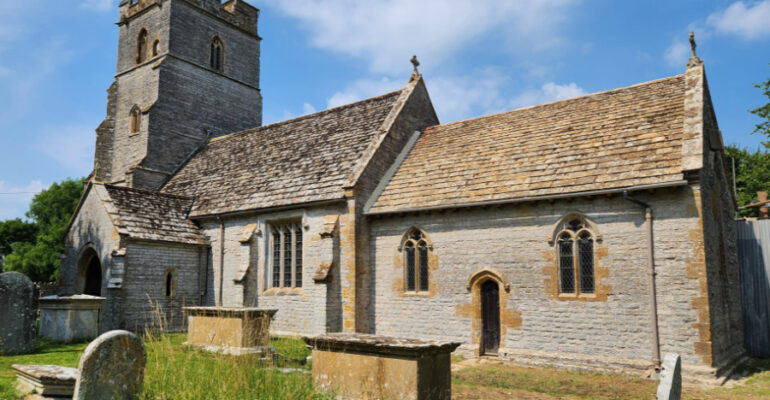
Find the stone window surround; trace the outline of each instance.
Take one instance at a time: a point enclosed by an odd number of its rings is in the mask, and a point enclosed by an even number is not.
[[[402,276],[400,288],[400,295],[404,297],[435,297],[437,290],[437,285],[435,281],[434,271],[438,269],[438,260],[434,253],[434,247],[433,242],[427,232],[417,225],[411,225],[404,233],[399,244],[396,267],[402,270]],[[407,290],[407,268],[405,247],[406,243],[410,241],[410,236],[415,230],[419,231],[427,245],[428,253],[428,290],[420,290],[419,275],[420,266],[418,260],[417,247],[415,247],[415,290]]]
[[[574,261],[574,274],[573,278],[575,282],[574,292],[568,293],[563,293],[561,287],[561,276],[560,259],[559,238],[566,233],[572,237],[573,241],[584,233],[588,233],[595,244],[602,241],[602,236],[598,228],[597,224],[588,218],[583,213],[577,212],[569,212],[560,218],[552,227],[548,240],[549,244],[553,246],[553,250],[555,255],[555,282],[558,300],[599,300],[605,298],[606,294],[600,292],[599,281],[597,274],[597,250],[596,245],[593,246],[593,268],[594,292],[590,293],[582,293],[581,291],[579,262]],[[578,219],[583,226],[578,232],[573,232],[568,229],[568,224]],[[577,260],[579,256],[573,247],[573,260]]]
[[[208,51],[209,59],[208,65],[211,70],[220,73],[224,73],[224,67],[226,59],[226,51],[225,47],[224,42],[221,37],[218,33],[213,35],[208,44]],[[218,67],[213,66],[214,56],[213,52],[215,44],[219,46],[220,51],[218,63]]]
[[[143,112],[138,105],[133,105],[129,113],[129,134],[138,134],[141,130],[141,116]]]
[[[137,38],[135,50],[135,65],[142,64],[148,60],[147,54],[149,41],[149,32],[146,27],[142,27],[137,35]],[[144,39],[144,43],[142,43],[142,38]]]
[[[304,214],[284,216],[280,218],[268,219],[264,221],[266,234],[264,236],[265,256],[264,261],[265,275],[264,288],[263,295],[300,295],[302,292],[302,287],[296,287],[296,270],[292,270],[292,287],[283,286],[284,280],[284,266],[282,265],[280,269],[280,281],[281,286],[273,286],[274,282],[274,273],[273,232],[274,226],[286,226],[286,225],[298,227],[302,233],[302,242],[303,248],[301,249],[303,274],[302,279],[304,286],[306,279],[304,272],[305,262],[305,244],[307,236],[304,231],[308,230],[304,220]],[[284,249],[283,240],[283,234],[281,234],[282,239],[280,264],[284,264],[285,258],[283,254]],[[292,252],[296,253],[296,248],[292,247]],[[292,256],[293,264],[297,261]]]

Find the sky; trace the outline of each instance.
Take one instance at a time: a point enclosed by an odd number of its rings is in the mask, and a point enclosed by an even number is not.
[[[247,0],[260,9],[261,77],[265,125],[395,90],[405,85],[413,68],[408,59],[415,53],[439,118],[444,123],[625,86],[683,73],[690,54],[688,32],[695,31],[698,56],[704,60],[711,95],[725,142],[755,150],[766,137],[750,134],[760,119],[747,111],[769,102],[754,85],[770,78],[770,0],[752,1],[659,0],[639,1],[543,0]],[[95,129],[106,115],[106,93],[116,69],[118,0],[1,0],[0,5],[0,220],[24,216],[33,195],[54,182],[87,176],[93,167]]]

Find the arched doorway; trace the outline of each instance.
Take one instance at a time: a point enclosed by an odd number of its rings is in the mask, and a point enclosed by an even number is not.
[[[101,296],[102,280],[102,269],[98,254],[93,248],[89,247],[82,252],[80,259],[79,268],[81,276],[82,288],[82,293],[84,294],[96,296]]]
[[[487,355],[497,355],[500,342],[500,318],[499,287],[498,282],[488,278],[481,286],[481,302],[482,328],[481,353]]]

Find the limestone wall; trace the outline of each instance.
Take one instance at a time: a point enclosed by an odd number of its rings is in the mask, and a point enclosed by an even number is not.
[[[200,285],[200,274],[205,266],[207,248],[199,246],[188,246],[165,243],[141,242],[131,242],[126,247],[126,268],[123,287],[120,294],[124,306],[121,315],[121,328],[140,331],[146,326],[157,326],[161,320],[165,329],[174,331],[183,329],[185,321],[182,312],[182,307],[200,305],[201,294]],[[166,274],[172,273],[172,296],[166,296]]]
[[[218,305],[221,284],[221,306],[242,306],[278,309],[270,331],[279,334],[313,334],[340,330],[341,310],[339,265],[332,267],[330,282],[314,282],[313,277],[321,262],[336,258],[333,246],[323,242],[320,234],[329,217],[336,217],[345,211],[342,204],[336,205],[222,218],[224,226],[224,269],[220,268],[220,222],[214,219],[200,221],[203,232],[211,244],[211,275],[209,281],[212,288],[206,301],[207,305]],[[301,288],[272,288],[272,273],[270,255],[270,225],[273,221],[301,221],[303,226],[303,284]]]
[[[642,368],[651,365],[652,347],[644,217],[643,210],[619,196],[571,201],[560,201],[375,218],[371,222],[370,266],[375,277],[373,310],[375,317],[372,333],[458,341],[463,341],[465,350],[477,350],[480,326],[480,306],[466,287],[466,282],[475,271],[485,268],[497,269],[510,283],[510,292],[505,292],[501,302],[502,332],[501,353],[520,362],[547,363],[565,366],[591,364],[595,367],[622,368]],[[693,325],[700,311],[692,306],[700,294],[700,280],[687,275],[692,261],[699,259],[698,187],[687,187],[653,194],[639,194],[638,198],[651,203],[655,214],[655,257],[658,270],[658,295],[660,322],[661,351],[680,353],[686,363],[699,364],[702,360],[695,350],[695,343],[700,340],[698,331]],[[596,224],[602,236],[596,247],[597,296],[592,299],[575,300],[561,299],[555,291],[555,249],[548,242],[553,223],[573,210],[582,212]],[[427,296],[404,295],[400,247],[403,233],[415,225],[425,230],[432,241],[438,268],[430,274],[432,290]]]

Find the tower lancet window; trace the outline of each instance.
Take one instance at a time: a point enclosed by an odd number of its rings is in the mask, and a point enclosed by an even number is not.
[[[160,44],[159,39],[155,39],[153,42],[152,47],[152,56],[155,57],[160,53]]]
[[[131,110],[129,114],[129,133],[135,133],[139,132],[140,127],[141,123],[141,112],[138,106],[135,105]]]
[[[219,71],[223,71],[224,55],[224,47],[222,42],[218,37],[214,37],[210,44],[210,67],[215,70]]]
[[[142,29],[139,33],[137,37],[136,56],[136,64],[140,64],[144,62],[147,56],[148,38],[148,33],[146,29]]]

